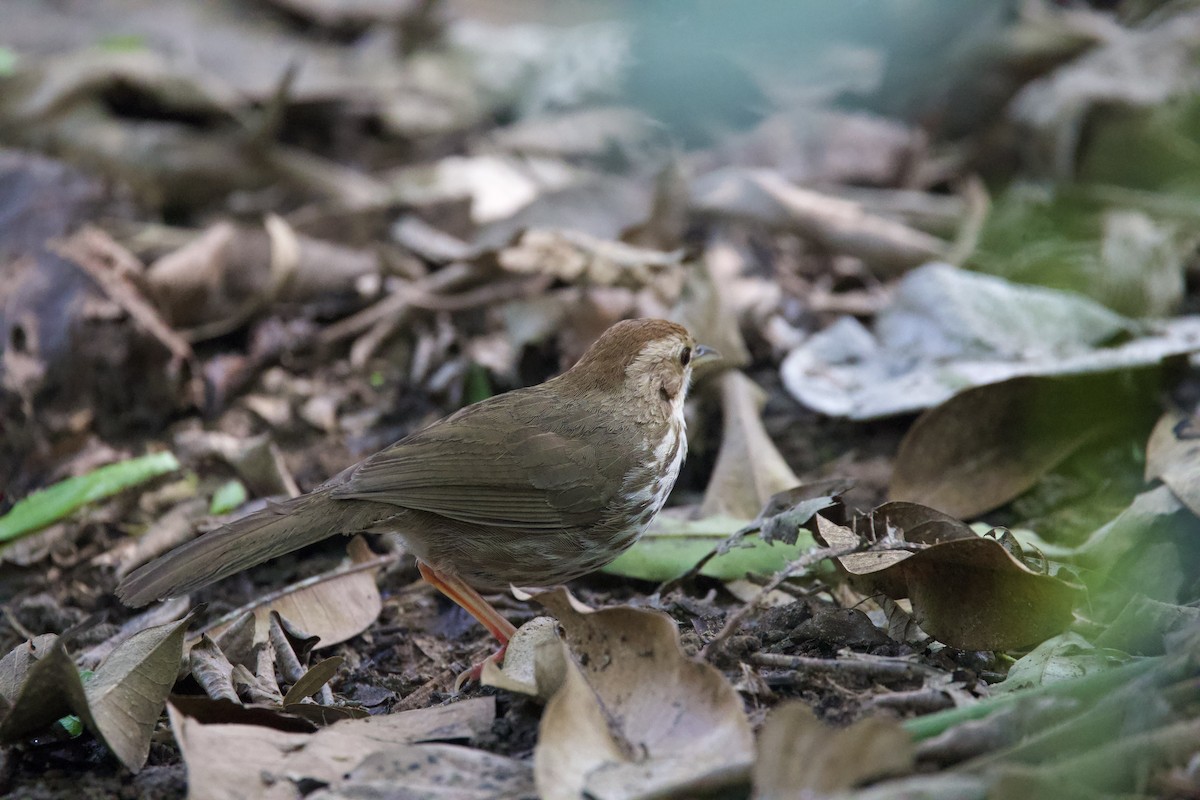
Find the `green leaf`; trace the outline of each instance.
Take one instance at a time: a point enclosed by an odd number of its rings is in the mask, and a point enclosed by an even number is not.
[[[214,493],[210,505],[209,514],[214,515],[220,515],[225,514],[241,506],[248,498],[248,491],[240,481],[234,479],[220,486]]]
[[[694,521],[660,517],[651,529],[632,547],[603,569],[604,572],[650,581],[667,581],[681,576],[735,532],[748,525],[751,521],[725,516],[713,516]],[[700,574],[722,580],[735,580],[745,577],[747,573],[771,575],[815,545],[809,531],[801,529],[796,544],[767,543],[756,537],[749,537],[728,552],[714,557],[705,565]]]
[[[43,528],[69,515],[86,504],[104,499],[156,477],[179,469],[180,465],[171,452],[159,452],[99,468],[85,475],[67,479],[30,495],[15,504],[7,514],[0,518],[0,543],[10,541]]]

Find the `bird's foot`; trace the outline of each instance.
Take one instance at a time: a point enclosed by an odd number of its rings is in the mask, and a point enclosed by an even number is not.
[[[502,666],[507,647],[507,642],[492,655],[459,674],[454,682],[454,692],[458,693],[465,685],[481,682],[482,675],[485,665],[490,662],[498,667]]]

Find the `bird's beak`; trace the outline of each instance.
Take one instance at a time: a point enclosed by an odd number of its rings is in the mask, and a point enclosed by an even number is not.
[[[693,352],[693,363],[705,359],[719,359],[723,356],[715,349],[705,345],[697,345]]]

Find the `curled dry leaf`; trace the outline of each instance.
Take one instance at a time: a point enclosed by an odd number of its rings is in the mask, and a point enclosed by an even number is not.
[[[722,674],[710,665],[691,661],[682,651],[675,622],[664,613],[619,606],[595,611],[580,606],[564,589],[538,595],[536,599],[556,616],[564,631],[565,676],[562,686],[546,705],[533,760],[538,789],[543,798],[626,797],[698,792],[743,780],[754,755],[753,736],[738,695]]]
[[[118,645],[98,667],[85,685],[78,669],[57,638],[45,648],[45,653],[26,668],[24,680],[11,700],[11,708],[0,723],[0,740],[10,742],[50,724],[65,714],[74,713],[121,762],[130,771],[137,772],[145,762],[154,729],[178,672],[189,615],[181,620],[140,631]]]
[[[1129,381],[1119,373],[1062,377],[1023,377],[967,390],[923,414],[906,433],[896,457],[890,491],[891,499],[924,504],[959,517],[974,517],[1003,505],[1033,487],[1039,479],[1086,443],[1129,424],[1155,403],[1155,396],[1146,392],[1146,385],[1157,381]]]
[[[188,770],[189,797],[219,800],[226,798],[263,797],[293,798],[300,794],[293,782],[308,780],[334,784],[374,753],[403,753],[405,744],[435,740],[468,739],[489,730],[495,716],[494,697],[480,697],[448,705],[368,718],[339,721],[312,734],[280,731],[274,728],[248,724],[207,724],[189,717],[173,704],[167,707],[171,725]]]
[[[535,697],[544,703],[556,692],[562,683],[565,664],[556,620],[549,617],[537,617],[520,626],[509,642],[501,668],[491,660],[485,661],[481,678],[481,684]]]
[[[935,639],[957,648],[973,650],[1002,650],[1032,646],[1062,631],[1072,621],[1072,610],[1081,598],[1082,587],[1033,570],[996,539],[977,536],[966,527],[935,519],[892,533],[899,545],[927,544],[917,552],[897,549],[853,554],[836,559],[864,590],[879,591],[895,599],[910,598],[916,623]],[[818,535],[832,548],[851,548],[860,540],[855,532],[818,516]],[[887,504],[873,512],[873,518],[895,525],[888,509],[898,504]]]
[[[846,728],[832,729],[820,722],[805,704],[793,701],[775,708],[768,717],[758,736],[758,756],[753,769],[754,800],[771,800],[811,796],[818,797],[853,788],[868,779],[910,772],[914,766],[915,748],[910,736],[895,719],[880,717],[864,719]]]
[[[361,537],[354,537],[348,547],[351,565],[306,580],[264,598],[249,608],[238,609],[202,631],[214,637],[220,635],[232,622],[248,611],[254,611],[257,628],[256,640],[265,639],[270,614],[273,610],[303,632],[320,638],[319,648],[328,647],[354,637],[366,629],[378,616],[383,608],[375,577],[391,558],[375,556]]]

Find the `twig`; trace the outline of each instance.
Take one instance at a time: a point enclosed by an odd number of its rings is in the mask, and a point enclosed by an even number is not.
[[[682,575],[664,582],[655,591],[653,596],[662,597],[677,588],[685,582],[696,577],[709,562],[715,557],[729,552],[741,540],[752,533],[761,532],[761,520],[755,520],[732,534],[701,558],[688,570]]]
[[[908,715],[928,714],[956,706],[954,700],[946,691],[936,687],[925,687],[910,691],[896,691],[876,696],[868,704],[870,708],[886,709]]]
[[[331,344],[364,333],[381,321],[405,316],[408,309],[413,307],[412,299],[434,294],[458,287],[477,277],[479,273],[469,264],[452,264],[423,279],[407,283],[372,305],[324,329],[318,337],[320,344]]]
[[[199,374],[191,346],[184,338],[170,327],[127,274],[141,272],[141,266],[136,257],[99,228],[87,226],[69,239],[50,242],[48,248],[58,255],[76,265],[97,283],[103,292],[170,352],[176,362],[188,364],[194,374]]]
[[[914,680],[939,673],[935,668],[911,660],[879,657],[861,657],[841,659],[827,659],[759,652],[751,654],[748,659],[752,664],[770,668],[787,669],[809,673],[830,673],[841,674],[878,681],[882,683]]]
[[[966,261],[976,250],[984,226],[988,218],[991,202],[985,185],[977,175],[970,175],[964,180],[961,190],[966,203],[966,213],[946,258],[949,263],[959,265]]]

